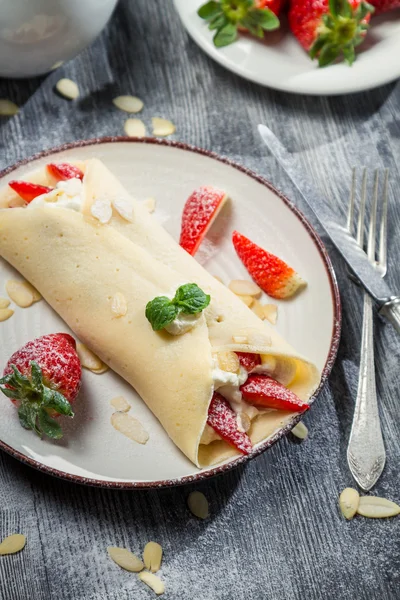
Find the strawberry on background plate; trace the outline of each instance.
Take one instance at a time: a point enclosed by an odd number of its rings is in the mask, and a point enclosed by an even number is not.
[[[71,405],[78,395],[81,383],[81,365],[77,354],[75,341],[70,335],[62,333],[46,335],[29,342],[11,356],[4,371],[4,375],[0,380],[0,391],[17,405],[20,423],[24,428],[34,430],[41,438],[43,434],[54,439],[59,439],[63,436],[60,425],[52,416],[65,415],[73,418],[74,414]]]
[[[237,417],[226,399],[218,393],[214,392],[209,409],[208,414],[207,424],[211,427],[229,444],[237,449],[243,454],[248,455],[252,448],[252,442],[247,434],[238,430]]]
[[[309,405],[300,400],[296,394],[269,376],[260,374],[250,374],[247,380],[240,388],[244,400],[248,403],[255,406],[295,412],[304,412],[309,409]]]
[[[74,178],[83,179],[84,173],[77,167],[68,163],[48,163],[47,168],[48,172],[57,179],[62,180],[68,180]]]
[[[400,0],[370,0],[370,4],[375,8],[375,13],[376,15],[391,11],[400,8]]]
[[[372,5],[362,0],[290,0],[289,23],[291,30],[305,50],[309,52],[312,59],[317,58],[320,66],[326,66],[343,57],[351,65],[355,59],[355,48],[362,43],[366,35],[371,15],[374,10]]]
[[[29,203],[36,197],[49,192],[52,191],[52,188],[28,182],[21,181],[15,180],[11,180],[8,184],[18,195],[28,203]]]

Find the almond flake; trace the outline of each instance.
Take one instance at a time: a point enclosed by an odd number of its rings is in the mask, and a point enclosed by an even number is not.
[[[153,541],[147,543],[144,549],[143,556],[143,560],[146,568],[154,573],[160,569],[162,558],[163,551],[161,545]]]
[[[4,309],[9,307],[11,301],[5,298],[0,298],[0,309]]]
[[[144,123],[139,119],[130,118],[126,120],[124,126],[124,130],[127,136],[132,137],[136,137],[141,138],[146,136],[146,128]]]
[[[204,519],[208,518],[209,514],[209,504],[207,499],[204,494],[198,491],[194,491],[189,494],[187,500],[187,504],[190,511],[193,515],[200,519]]]
[[[25,547],[26,543],[26,536],[22,534],[12,534],[4,539],[0,544],[0,555],[7,555],[16,553],[20,551]]]
[[[66,78],[61,78],[56,84],[56,90],[64,97],[68,99],[75,99],[79,97],[79,90],[78,86],[75,82],[71,80]]]
[[[81,366],[87,369],[95,372],[100,370],[104,367],[104,363],[90,350],[86,347],[83,343],[77,342],[76,346],[76,350],[81,363]]]
[[[143,109],[144,105],[143,101],[137,97],[129,95],[123,95],[117,97],[113,99],[113,104],[119,109],[126,112],[131,113],[138,113]]]
[[[275,325],[277,321],[278,308],[277,305],[273,304],[267,304],[262,306],[262,307],[264,314],[264,318],[268,320],[271,324]]]
[[[120,412],[114,412],[111,418],[111,423],[113,427],[127,437],[140,444],[146,444],[149,438],[149,435],[142,425],[138,420],[131,416],[126,413]]]
[[[108,371],[109,369],[109,368],[106,364],[102,364],[104,365],[99,369],[91,369],[92,372],[98,375],[102,374]]]
[[[258,298],[261,296],[262,292],[261,288],[251,281],[245,280],[232,280],[228,286],[231,291],[237,295],[242,296],[252,296]]]
[[[224,283],[222,279],[220,279],[222,278],[216,275],[213,275],[214,278],[218,281],[223,284]]]
[[[26,308],[32,305],[34,301],[33,294],[32,292],[26,284],[26,282],[15,280],[8,280],[6,284],[6,290],[8,295],[13,302],[18,306],[22,308]]]
[[[255,300],[254,297],[247,295],[238,295],[238,298],[245,304],[250,308],[253,304]]]
[[[218,363],[219,368],[224,371],[233,373],[237,373],[240,368],[240,364],[239,359],[236,353],[231,351],[219,351],[216,356]]]
[[[155,117],[152,120],[153,131],[153,135],[162,137],[172,135],[176,130],[175,125],[169,120],[161,118]]]
[[[19,107],[13,102],[7,99],[1,99],[0,97],[0,117],[3,116],[12,116],[16,115],[19,111]]]
[[[339,500],[339,504],[342,515],[348,520],[351,520],[355,515],[359,506],[360,498],[358,491],[352,488],[345,488],[340,495]]]
[[[248,337],[246,336],[232,336],[232,339],[234,343],[239,344],[247,344],[248,342]]]
[[[151,215],[155,210],[156,205],[156,201],[154,198],[150,197],[151,198],[147,198],[143,203],[143,204]]]
[[[163,581],[155,575],[151,573],[145,572],[141,572],[138,576],[141,581],[147,585],[158,595],[163,594],[165,590],[165,586]]]
[[[359,505],[357,509],[357,513],[365,517],[372,518],[383,518],[395,516],[400,514],[400,506],[393,502],[384,498],[373,496],[362,496],[360,499]]]
[[[291,430],[293,435],[299,439],[304,440],[307,438],[308,434],[308,429],[303,422],[300,421],[300,422],[295,425]]]
[[[112,299],[111,310],[115,318],[124,317],[127,313],[128,308],[127,303],[125,296],[121,292],[117,292]]]
[[[113,199],[112,204],[117,213],[125,220],[129,222],[133,222],[133,205],[126,199],[121,198],[119,199]]]
[[[108,200],[99,200],[101,199],[95,201],[91,207],[91,212],[92,216],[98,220],[101,224],[107,224],[111,220],[112,216],[112,211],[111,202]]]
[[[119,396],[112,399],[110,403],[115,409],[116,411],[121,412],[127,412],[130,410],[131,406],[123,396]]]
[[[254,300],[254,302],[252,306],[252,311],[262,320],[266,319],[265,318],[264,308],[262,304],[257,300]]]
[[[237,420],[239,431],[241,431],[247,433],[249,430],[251,426],[251,421],[249,415],[244,412],[243,412],[239,414],[238,413]]]
[[[135,555],[130,551],[124,548],[114,547],[107,547],[107,551],[110,557],[117,565],[126,570],[132,572],[139,572],[143,570],[144,564],[142,560]]]
[[[13,309],[5,308],[4,309],[0,309],[0,322],[2,322],[8,320],[14,313]]]
[[[53,67],[52,65],[51,70],[55,70],[62,66],[64,63],[64,61],[60,60],[53,64]]]

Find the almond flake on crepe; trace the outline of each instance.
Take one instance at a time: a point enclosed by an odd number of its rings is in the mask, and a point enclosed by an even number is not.
[[[239,359],[236,353],[231,351],[221,351],[216,354],[217,359],[219,368],[224,371],[228,372],[237,373],[240,368],[240,364]]]
[[[204,494],[198,491],[194,491],[189,494],[187,500],[187,504],[190,511],[193,515],[200,519],[204,519],[208,518],[209,514],[209,504],[207,499]]]
[[[261,288],[253,282],[248,280],[232,280],[229,284],[229,288],[234,294],[241,296],[252,296],[258,298],[261,296],[262,292]]]
[[[6,284],[6,290],[9,297],[16,305],[22,308],[26,308],[31,306],[34,301],[34,297],[32,292],[29,286],[24,281],[12,280],[8,280]]]
[[[155,210],[156,204],[156,200],[152,197],[148,197],[143,203],[143,204],[146,208],[151,215]]]
[[[25,547],[26,543],[26,536],[22,534],[12,534],[4,539],[0,544],[0,555],[5,555],[14,554],[20,551]]]
[[[91,207],[91,213],[93,217],[97,219],[100,223],[105,224],[109,223],[112,217],[112,211],[111,202],[108,200],[100,200],[95,201]]]
[[[81,363],[81,366],[89,370],[96,372],[104,368],[104,364],[99,357],[98,357],[81,342],[77,342],[76,346],[76,350]]]
[[[238,427],[240,431],[247,433],[249,430],[251,426],[251,421],[249,416],[244,412],[243,412],[239,414],[238,413],[237,419]]]
[[[158,577],[154,574],[143,571],[138,576],[141,581],[147,585],[158,595],[163,594],[165,590],[165,586],[163,581]]]
[[[19,111],[19,107],[13,102],[7,99],[1,99],[0,97],[0,116],[12,116],[16,115]]]
[[[276,325],[278,312],[278,308],[277,305],[273,304],[266,304],[262,306],[262,307],[264,314],[264,318],[268,320],[271,324]]]
[[[130,551],[124,548],[114,547],[107,547],[107,551],[110,557],[117,565],[126,570],[132,572],[139,572],[143,570],[144,564],[142,560],[135,555]]]
[[[357,514],[370,518],[385,518],[395,516],[400,514],[400,506],[393,502],[384,498],[373,496],[361,496],[357,510]]]
[[[8,308],[10,304],[10,300],[5,298],[0,298],[0,309],[4,309]]]
[[[146,136],[146,128],[144,123],[139,119],[134,118],[126,119],[124,126],[124,130],[127,136],[132,137],[136,137],[141,138]]]
[[[340,495],[339,500],[339,506],[342,514],[347,520],[351,520],[355,515],[357,511],[359,505],[360,497],[358,491],[352,488],[345,488]]]
[[[153,135],[162,137],[172,135],[176,130],[175,125],[169,120],[161,118],[155,117],[152,120],[153,131]]]
[[[293,435],[299,439],[304,440],[308,437],[308,429],[303,422],[300,421],[300,422],[295,425],[291,430]]]
[[[127,412],[130,410],[131,406],[123,396],[120,396],[113,398],[110,403],[115,409],[116,411],[121,412]]]
[[[250,308],[253,304],[255,301],[254,297],[253,297],[249,295],[237,295],[240,300]]]
[[[113,104],[119,109],[126,112],[131,113],[136,113],[140,112],[143,108],[144,104],[142,100],[135,96],[129,95],[122,95],[113,99]]]
[[[163,552],[161,545],[155,542],[151,541],[146,544],[144,549],[143,556],[143,560],[146,568],[150,571],[154,573],[159,570],[161,565]]]
[[[246,336],[242,336],[236,335],[238,336],[233,335],[232,338],[233,342],[237,344],[247,344],[248,342],[248,337]]]
[[[256,332],[252,332],[248,334],[248,342],[250,345],[257,346],[271,346],[271,338],[266,336],[261,333]]]
[[[114,412],[111,418],[111,423],[114,428],[121,433],[132,440],[140,444],[146,444],[149,438],[149,435],[140,422],[135,418],[123,412]]]
[[[75,99],[79,97],[79,90],[78,86],[75,82],[71,80],[66,78],[61,78],[56,84],[56,90],[64,97],[68,99]]]
[[[118,214],[125,220],[129,222],[133,222],[133,207],[131,203],[127,200],[121,198],[112,200],[112,205]]]
[[[127,303],[125,296],[121,292],[117,292],[112,299],[111,310],[115,318],[119,318],[125,316],[127,313],[128,308]]]
[[[5,309],[0,309],[0,322],[1,322],[8,320],[12,315],[13,317],[14,312],[13,310],[8,308],[3,308]]]
[[[252,311],[262,320],[266,319],[265,318],[264,308],[262,304],[257,300],[254,300],[254,302],[252,306]]]

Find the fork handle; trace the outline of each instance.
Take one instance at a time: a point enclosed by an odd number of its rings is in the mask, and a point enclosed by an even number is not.
[[[396,297],[391,299],[383,305],[379,312],[383,316],[388,320],[389,320],[399,334],[400,334],[400,297]]]

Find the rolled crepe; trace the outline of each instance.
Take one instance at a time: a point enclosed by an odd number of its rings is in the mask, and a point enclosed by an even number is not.
[[[7,186],[0,193],[0,231],[0,254],[32,283],[81,340],[107,364],[134,387],[161,423],[175,444],[200,468],[220,462],[239,453],[220,438],[203,444],[209,405],[214,391],[213,370],[215,353],[228,350],[260,354],[266,370],[277,379],[291,373],[287,387],[307,402],[319,383],[319,374],[315,366],[299,354],[267,323],[262,321],[238,298],[212,276],[177,244],[140,203],[136,202],[106,167],[97,159],[72,163],[84,170],[81,213],[61,207],[41,205],[23,208],[17,195]],[[179,336],[153,331],[145,316],[145,308],[148,301],[159,295],[173,296],[179,285],[195,282],[212,297],[210,304],[192,330]],[[248,433],[254,444],[267,439],[293,415],[284,411],[258,413]],[[124,201],[133,207],[133,221],[128,221],[115,210],[109,223],[102,225],[92,215],[93,203],[104,199]],[[117,291],[124,296],[129,307],[125,316],[116,319],[111,310],[112,300]],[[53,186],[54,181],[44,169],[25,175],[23,180]]]

